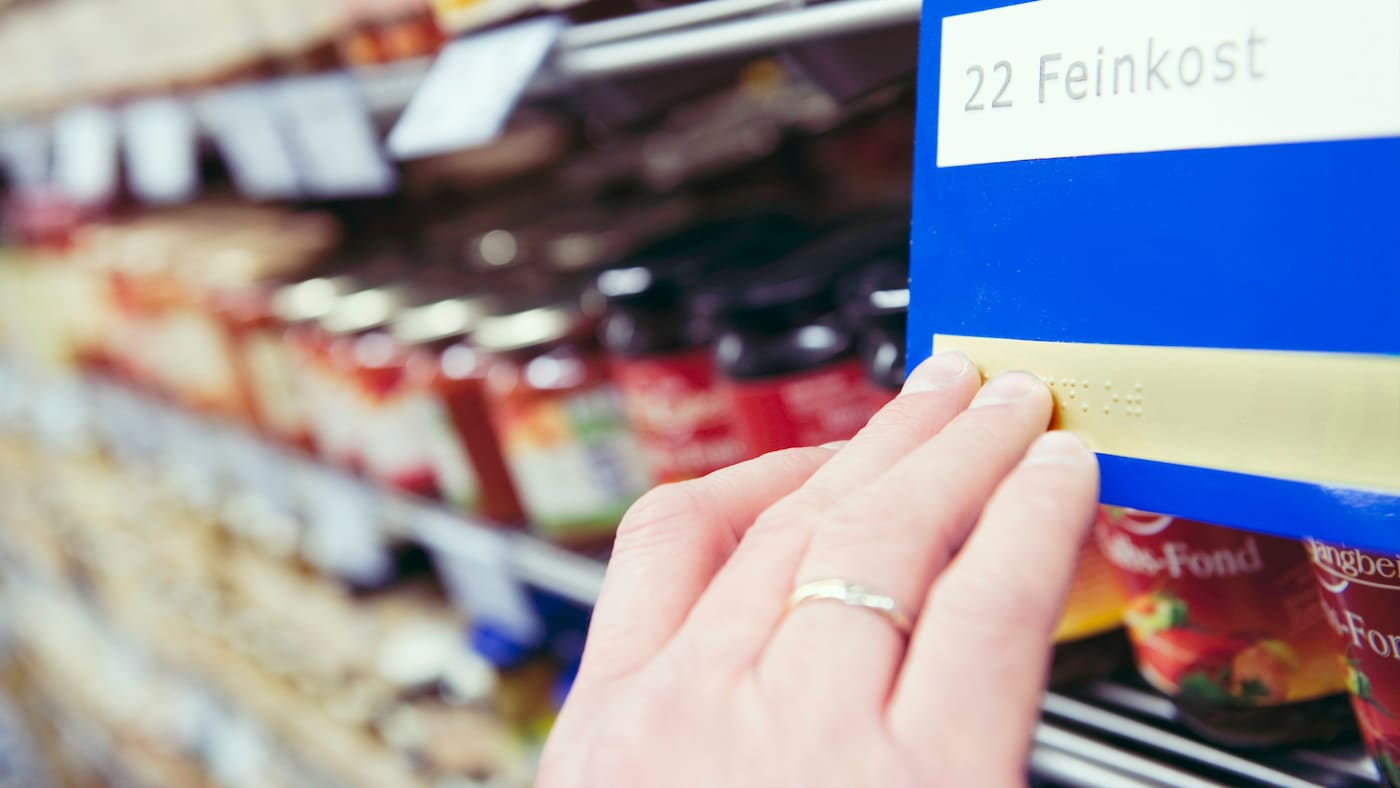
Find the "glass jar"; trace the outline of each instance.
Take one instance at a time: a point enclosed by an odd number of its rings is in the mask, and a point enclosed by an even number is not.
[[[490,355],[486,382],[492,420],[530,525],[543,537],[571,546],[584,547],[609,542],[623,513],[651,484],[640,449],[626,421],[619,394],[607,374],[606,361],[596,335],[596,326],[570,301],[553,301],[542,305],[512,309],[482,320],[472,338],[474,346]]]
[[[737,432],[747,458],[790,447],[817,445],[851,438],[874,412],[864,384],[865,371],[856,353],[855,338],[836,314],[830,276],[823,272],[789,268],[764,273],[744,281],[722,317],[724,328],[716,341],[715,356]]]
[[[384,425],[399,416],[385,410],[405,371],[388,328],[399,310],[407,306],[406,293],[400,288],[382,287],[355,291],[339,298],[332,309],[318,321],[324,339],[312,359],[321,366],[311,402],[312,426],[319,453],[331,464],[384,481],[394,477],[402,449],[400,439],[393,435],[394,427]]]
[[[783,213],[715,221],[698,225],[640,250],[625,266],[602,272],[594,286],[606,305],[600,335],[608,352],[609,368],[621,392],[631,424],[642,446],[655,479],[663,483],[698,477],[741,460],[745,451],[734,431],[730,411],[717,374],[712,346],[717,330],[713,321],[691,311],[684,294],[708,273],[722,267],[733,269],[757,267],[793,249],[805,228]]]
[[[1392,786],[1400,785],[1400,600],[1400,557],[1390,553],[1364,550],[1309,539],[1304,542],[1313,564],[1316,583],[1328,624],[1339,636],[1343,650],[1345,682],[1363,739],[1385,783]]]
[[[437,483],[440,496],[449,503],[472,512],[497,525],[520,526],[525,522],[525,515],[491,419],[486,389],[487,355],[470,343],[471,334],[483,315],[484,306],[481,299],[450,299],[409,311],[395,326],[396,338],[415,350],[415,366],[422,371],[421,380],[425,395],[435,400],[438,453],[449,453],[454,446],[464,452],[472,478],[440,476]]]
[[[1174,700],[1184,723],[1212,741],[1235,747],[1270,747],[1331,740],[1353,727],[1337,646],[1318,599],[1304,547],[1295,541],[1158,515],[1102,506],[1095,529],[1101,550],[1113,565],[1126,598],[1124,618],[1142,677]]]
[[[873,406],[877,409],[890,402],[903,386],[906,373],[906,336],[909,299],[908,258],[877,260],[843,281],[843,312],[852,328],[858,334],[858,352],[864,366],[868,391]]]
[[[349,276],[314,278],[280,287],[272,293],[266,317],[257,303],[251,304],[237,342],[238,356],[253,393],[254,410],[263,429],[281,442],[311,453],[316,451],[313,402],[320,401],[329,382],[328,339],[320,330],[318,321],[330,313],[338,299],[354,289],[354,280]]]

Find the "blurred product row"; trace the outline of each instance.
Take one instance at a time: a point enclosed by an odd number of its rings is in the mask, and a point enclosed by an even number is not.
[[[354,595],[334,581],[268,555],[182,503],[150,478],[130,475],[97,456],[51,455],[20,440],[0,442],[0,517],[7,524],[0,539],[0,603],[18,672],[11,695],[28,700],[40,738],[64,739],[71,727],[90,731],[67,762],[65,785],[107,785],[113,771],[137,772],[133,784],[156,786],[521,786],[530,784],[533,762],[580,655],[587,613],[540,595],[534,603],[549,623],[547,635],[529,648],[500,637],[490,627],[464,619],[426,574],[371,596]],[[74,766],[104,756],[116,763],[92,764],[93,780],[74,778]]]
[[[613,220],[610,243],[569,230],[514,234],[499,229],[456,240],[470,247],[477,266],[422,264],[386,247],[353,251],[337,244],[335,225],[322,215],[213,204],[87,226],[70,237],[11,252],[0,265],[3,345],[11,356],[112,383],[198,416],[247,428],[267,440],[398,491],[430,499],[502,527],[529,526],[552,541],[583,548],[606,544],[623,511],[652,484],[690,478],[768,451],[849,438],[897,390],[903,374],[903,321],[908,299],[904,213],[876,212],[814,224],[778,211],[703,219],[674,204]]]
[[[208,87],[276,75],[379,64],[433,55],[449,36],[521,14],[545,12],[583,3],[497,0],[482,3],[453,0],[296,0],[8,0],[0,5],[0,61],[8,65],[0,74],[0,112],[30,113],[48,111],[79,100],[114,100],[147,93]]]
[[[1221,746],[1248,750],[1347,741],[1360,733],[1385,783],[1400,784],[1400,727],[1392,710],[1400,704],[1400,673],[1395,618],[1397,558],[1309,540],[1305,543],[1154,514],[1103,506],[1081,561],[1058,633],[1051,686],[1065,686],[1107,676],[1120,669],[1130,642],[1140,676],[1175,702],[1179,719],[1201,736]]]

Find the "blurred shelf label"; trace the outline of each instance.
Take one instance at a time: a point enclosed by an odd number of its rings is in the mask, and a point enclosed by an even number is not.
[[[543,627],[515,571],[510,540],[507,536],[467,522],[460,516],[424,506],[415,515],[414,527],[430,550],[435,564],[453,601],[477,621],[486,622],[519,642],[536,642]]]
[[[302,191],[294,159],[279,123],[272,96],[268,87],[261,85],[244,85],[203,94],[197,100],[195,106],[196,113],[213,138],[239,191],[249,197],[261,199],[286,199],[300,196]]]
[[[307,559],[313,566],[352,581],[372,585],[386,579],[394,569],[379,523],[381,509],[375,491],[363,482],[336,470],[305,462],[299,464],[299,477],[302,485],[307,522],[304,547]]]
[[[53,131],[54,159],[54,181],[69,198],[81,204],[97,203],[114,197],[117,190],[118,162],[118,132],[116,118],[110,109],[100,105],[91,104],[73,107],[55,117]]]
[[[34,122],[19,122],[0,129],[0,166],[4,167],[7,176],[14,185],[25,187],[34,187],[47,182],[49,174],[49,138],[43,126]]]
[[[397,184],[396,171],[384,154],[365,99],[352,77],[342,73],[287,79],[275,85],[280,110],[284,118],[301,175],[312,194],[325,197],[378,195],[391,192]]]
[[[388,138],[389,149],[397,159],[409,159],[480,146],[495,140],[566,26],[562,17],[541,17],[500,29],[462,38],[444,47]]]
[[[176,203],[191,199],[198,188],[196,132],[193,114],[185,103],[172,97],[151,97],[134,102],[123,108],[123,138],[128,181],[134,194],[146,201],[160,203]]]

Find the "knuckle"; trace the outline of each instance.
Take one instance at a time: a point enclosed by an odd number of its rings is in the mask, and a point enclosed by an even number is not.
[[[906,500],[887,494],[878,494],[868,489],[846,495],[835,501],[823,511],[822,530],[838,533],[852,533],[857,535],[875,530],[883,531],[892,530],[890,526],[910,520],[913,515]]]
[[[648,541],[649,535],[672,523],[693,517],[696,510],[696,501],[688,481],[657,486],[648,491],[631,506],[618,526],[616,539],[620,550],[625,544]]]
[[[862,432],[896,433],[894,434],[923,433],[931,430],[933,411],[928,402],[923,401],[918,397],[902,397],[895,399],[887,404],[872,417]]]
[[[981,448],[998,447],[1008,442],[1012,435],[1008,427],[1008,423],[1002,414],[991,412],[992,408],[966,412],[957,422],[957,434],[959,439],[974,447]]]
[[[786,476],[806,475],[814,465],[826,460],[832,455],[828,450],[817,447],[795,447],[773,451],[760,456],[758,461],[769,466],[775,471]]]
[[[791,496],[775,503],[760,514],[749,533],[760,533],[775,530],[784,530],[799,523],[808,522],[821,515],[823,509],[816,502],[804,496]]]

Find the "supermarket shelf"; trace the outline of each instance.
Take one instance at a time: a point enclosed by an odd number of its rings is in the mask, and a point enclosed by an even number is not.
[[[1358,742],[1346,743],[1326,748],[1295,748],[1246,754],[1232,752],[1200,741],[1179,723],[1171,702],[1125,678],[1092,684],[1066,693],[1049,692],[1042,705],[1045,723],[1054,734],[1037,736],[1037,744],[1060,752],[1065,750],[1096,767],[1128,775],[1147,785],[1207,785],[1351,788],[1355,786],[1375,786],[1379,776]],[[1045,776],[1072,784],[1088,784],[1054,773]],[[1067,732],[1087,740],[1092,747],[1062,735]],[[1053,759],[1048,763],[1053,768],[1059,763]]]
[[[569,552],[532,537],[518,534],[513,543],[514,565],[518,578],[528,584],[551,591],[574,601],[590,606],[595,603],[601,590],[606,565],[603,560]]]
[[[584,606],[593,606],[601,589],[606,564],[603,559],[564,550],[530,534],[506,530],[436,506],[432,503],[399,497],[395,503],[396,519],[408,536],[431,550],[435,555],[479,563],[484,557],[501,563],[510,576],[519,582],[557,595]]]
[[[1179,722],[1172,703],[1128,676],[1067,691],[1047,694],[1043,702],[1043,719],[1036,732],[1031,762],[1031,774],[1044,785],[1107,786],[1263,786],[1345,788],[1376,785],[1377,773],[1358,742],[1323,748],[1299,748],[1254,753],[1232,752],[1203,742]],[[597,601],[606,565],[603,557],[570,553],[527,533],[495,528],[423,500],[387,493],[349,474],[320,469],[382,508],[389,536],[417,541],[445,562],[450,587],[453,572],[468,579],[469,592],[482,593],[481,578],[486,575],[486,598],[468,595],[463,605],[472,610],[474,603],[503,606],[508,617],[511,592],[498,593],[501,588],[524,584],[588,606]],[[9,391],[26,390],[24,398],[1,397],[0,421],[25,428],[40,441],[60,450],[78,445],[84,429],[70,415],[83,410],[79,393],[85,386],[74,380],[41,382],[10,375]],[[170,415],[158,403],[142,402],[132,411],[130,402],[115,414],[138,428],[136,437],[157,439],[147,450],[150,468],[159,472],[163,457],[175,452],[184,462],[192,458],[188,434],[181,438],[177,419],[171,437],[159,438]],[[101,421],[100,407],[89,403],[87,419]],[[282,455],[292,469],[308,460]],[[205,423],[200,430],[218,430],[221,426]],[[140,407],[154,412],[141,416]]]
[[[655,31],[645,36],[592,46],[564,49],[558,53],[555,66],[563,77],[574,80],[596,79],[660,69],[709,59],[759,53],[806,41],[870,31],[919,22],[921,0],[834,0],[822,4],[774,12],[688,29],[671,28],[668,32]],[[732,0],[707,0],[694,5],[704,7]],[[575,29],[587,40],[587,25]],[[641,14],[633,23],[640,25],[645,14]]]
[[[917,23],[920,17],[921,0],[836,0],[809,6],[793,0],[701,0],[687,5],[572,26],[563,31],[554,47],[554,53],[527,89],[527,96],[540,97],[565,93],[573,83],[637,74],[721,58],[763,53],[799,43]],[[372,111],[378,115],[394,114],[405,107],[431,66],[428,58],[355,71],[355,76]]]
[[[628,75],[732,56],[757,54],[804,42],[918,23],[921,9],[921,0],[837,0],[811,5],[785,0],[701,0],[687,5],[572,26],[563,31],[555,46],[554,55],[529,89],[535,95],[559,93],[574,82]],[[390,113],[404,108],[432,64],[429,57],[355,70],[353,74],[373,112]]]

